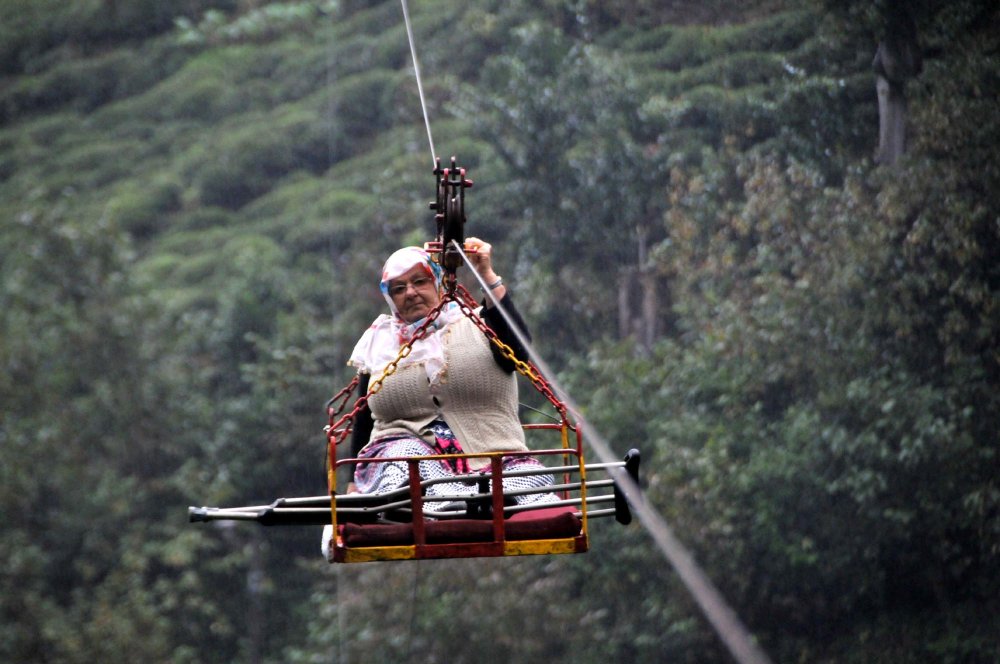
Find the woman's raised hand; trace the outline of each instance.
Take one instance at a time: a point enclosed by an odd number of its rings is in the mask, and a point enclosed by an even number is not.
[[[465,249],[472,252],[467,255],[480,277],[488,287],[492,286],[492,293],[498,300],[502,298],[506,291],[501,279],[494,270],[492,264],[492,244],[475,237],[470,237],[465,240]],[[487,306],[492,306],[492,302],[487,297]]]
[[[466,250],[473,250],[467,255],[479,275],[488,283],[495,281],[497,277],[492,266],[492,244],[475,237],[466,238],[465,245]]]

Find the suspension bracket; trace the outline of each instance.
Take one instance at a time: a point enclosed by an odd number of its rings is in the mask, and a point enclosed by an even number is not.
[[[456,241],[459,247],[464,246],[465,202],[465,190],[473,186],[473,181],[466,177],[466,169],[457,165],[456,159],[453,155],[449,168],[442,167],[440,158],[436,158],[436,165],[433,172],[436,177],[436,199],[428,205],[435,213],[436,236],[434,241],[425,244],[425,248],[443,268],[445,286],[449,292],[453,290],[457,282],[456,277],[457,268],[462,264],[462,258],[452,242]]]

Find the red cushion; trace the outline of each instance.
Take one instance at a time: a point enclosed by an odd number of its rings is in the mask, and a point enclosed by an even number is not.
[[[508,523],[513,522],[534,521],[547,519],[567,514],[575,516],[576,508],[568,506],[553,507],[521,511],[515,513],[507,519]]]
[[[505,538],[511,540],[552,539],[574,537],[580,534],[581,522],[570,506],[518,512],[505,521]],[[343,541],[348,548],[365,547],[413,545],[414,541],[412,526],[408,524],[367,524],[345,523],[342,528]],[[458,519],[453,520],[429,521],[425,523],[426,543],[438,544],[493,541],[493,523],[489,520]]]
[[[344,543],[348,548],[355,547],[364,547],[410,545],[414,543],[412,528],[410,524],[367,524],[347,523],[343,525],[342,534]]]
[[[425,531],[427,544],[463,543],[470,542],[487,542],[493,540],[493,522],[489,520],[457,519],[453,520],[429,521],[425,523]]]
[[[580,534],[582,526],[580,518],[576,516],[574,508],[570,507],[555,507],[545,509],[524,511],[516,513],[506,520],[505,534],[507,539],[516,540],[549,539],[574,537]]]

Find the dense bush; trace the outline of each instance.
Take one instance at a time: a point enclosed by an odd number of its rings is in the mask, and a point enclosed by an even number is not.
[[[136,43],[172,29],[176,18],[195,16],[210,8],[227,11],[235,8],[233,0],[188,0],[166,3],[149,0],[133,0],[129,2],[101,2],[97,0],[83,0],[67,7],[63,3],[41,0],[27,4],[13,0],[5,0],[0,6],[0,12],[5,18],[0,28],[0,72],[6,74],[39,73],[56,63],[70,61],[79,55],[99,55],[109,44]],[[150,66],[157,67],[157,62],[150,62]]]
[[[616,451],[643,448],[645,492],[776,661],[995,661],[1000,499],[996,446],[1000,329],[996,87],[997,8],[981,0],[910,4],[927,51],[923,73],[908,85],[910,152],[892,169],[871,164],[879,120],[870,66],[885,3],[715,2],[434,2],[414,6],[414,25],[438,154],[458,157],[473,177],[468,231],[495,241],[497,262],[545,355]],[[392,248],[429,239],[433,177],[399,6],[396,2],[5,3],[0,28],[3,124],[0,130],[0,509],[3,515],[0,657],[14,661],[311,661],[332,655],[473,662],[501,650],[508,661],[721,661],[722,645],[641,530],[594,524],[589,555],[328,570],[316,554],[318,529],[193,528],[182,521],[188,503],[238,504],[324,492],[322,403],[351,375],[344,363],[359,333],[385,305],[376,287],[378,268]]]
[[[166,228],[168,216],[180,209],[182,188],[178,182],[167,179],[161,179],[142,188],[134,186],[125,188],[121,193],[108,203],[108,215],[125,231],[140,240],[147,240],[154,234]]]

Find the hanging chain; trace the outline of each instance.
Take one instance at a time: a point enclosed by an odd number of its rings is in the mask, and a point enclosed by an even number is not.
[[[498,336],[474,310],[479,305],[464,286],[457,284],[454,290],[445,292],[440,303],[429,312],[425,320],[415,331],[412,337],[402,345],[395,359],[390,362],[376,379],[370,383],[366,394],[358,398],[350,412],[336,419],[344,409],[350,394],[361,381],[357,374],[349,385],[328,401],[329,423],[325,429],[331,448],[342,443],[351,432],[356,417],[366,406],[370,398],[381,390],[385,380],[396,372],[399,363],[410,354],[415,343],[426,336],[427,332],[449,302],[455,302],[463,313],[498,349],[501,355],[512,363],[519,374],[530,380],[532,384],[553,406],[564,420],[568,418],[566,406],[555,394],[550,384],[533,363],[519,359],[512,348],[501,340]],[[340,405],[334,410],[333,405],[339,401]]]
[[[356,374],[349,384],[330,399],[329,399],[325,407],[332,424],[333,419],[339,416],[344,409],[351,394],[360,382],[360,376]]]
[[[495,332],[480,317],[468,303],[478,306],[465,287],[459,284],[456,289],[463,295],[462,300],[456,300],[461,310],[483,333],[499,350],[502,355],[513,363],[517,372],[531,381],[536,390],[543,394],[556,409],[564,420],[568,418],[566,407],[556,396],[549,383],[533,363],[519,359],[512,348],[501,340]]]
[[[387,365],[380,376],[369,384],[368,392],[358,399],[351,411],[334,422],[334,418],[340,414],[346,404],[346,396],[337,412],[331,410],[329,418],[330,422],[325,429],[331,446],[338,445],[345,440],[352,430],[354,421],[357,415],[367,404],[369,398],[380,391],[384,380],[395,372],[400,361],[409,355],[415,342],[423,338],[450,299],[447,295],[427,315],[424,322],[415,330],[413,335],[407,342],[402,345],[396,358]],[[339,392],[328,404],[335,402],[346,391],[353,390],[360,382],[359,376],[355,376],[350,385]]]

